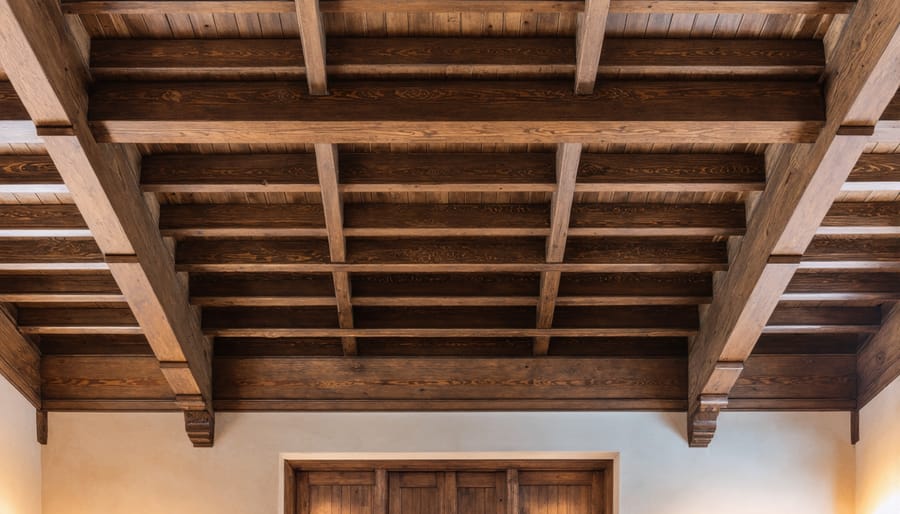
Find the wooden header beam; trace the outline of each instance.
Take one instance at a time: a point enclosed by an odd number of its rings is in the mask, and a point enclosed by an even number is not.
[[[900,329],[900,303],[894,302],[884,306],[881,329],[870,338],[860,350],[857,358],[858,378],[858,408],[862,408],[900,375]]]
[[[98,83],[92,88],[90,120],[96,136],[103,142],[138,143],[290,143],[301,141],[351,143],[475,142],[480,143],[600,142],[609,143],[681,143],[699,138],[709,143],[792,143],[813,141],[824,123],[824,104],[820,89],[814,82],[704,81],[603,81],[592,94],[574,95],[570,84],[560,81],[522,82],[462,81],[430,82],[332,82],[329,96],[309,96],[305,84],[294,82],[215,82],[211,83],[133,82]],[[705,109],[695,108],[701,100]]]
[[[770,180],[752,215],[745,235],[724,279],[719,283],[698,334],[690,345],[689,418],[688,432],[691,446],[708,446],[715,428],[715,418],[740,374],[739,366],[747,359],[798,266],[801,258],[868,142],[867,135],[844,135],[847,126],[874,126],[900,85],[900,12],[892,0],[873,0],[857,5],[827,66],[828,122],[813,145],[788,145],[769,147]]]
[[[137,185],[139,155],[134,148],[98,144],[88,130],[86,121],[88,72],[57,4],[51,0],[2,0],[0,4],[0,57],[4,69],[38,128],[47,150],[63,178],[150,344],[179,403],[187,410],[205,410],[211,414],[211,347],[200,330],[199,320],[189,304],[187,292],[175,274],[173,258],[160,236],[154,220]],[[197,441],[201,445],[211,444],[212,433]]]
[[[610,11],[615,13],[664,14],[680,13],[691,14],[786,14],[805,15],[846,14],[854,7],[856,0],[729,0],[725,1],[697,0],[610,0]],[[551,13],[582,12],[585,5],[584,0],[386,0],[321,0],[321,11],[326,12],[363,13],[368,12],[506,12],[542,12]],[[294,0],[62,0],[63,11],[68,14],[193,14],[238,13],[254,14],[269,13],[293,13],[295,8]]]
[[[0,306],[0,374],[15,388],[38,410],[42,409],[40,368],[41,358],[39,350],[19,329],[14,317],[5,306]]]

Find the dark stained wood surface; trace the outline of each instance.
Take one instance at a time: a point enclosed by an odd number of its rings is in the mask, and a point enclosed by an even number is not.
[[[588,141],[645,142],[674,142],[701,135],[708,141],[810,142],[823,124],[823,103],[819,88],[812,82],[650,82],[604,81],[592,94],[576,96],[561,82],[517,82],[514,86],[501,82],[394,82],[350,83],[334,81],[327,97],[307,96],[297,82],[222,82],[214,83],[100,82],[92,89],[90,118],[96,136],[100,141],[137,143],[182,142],[286,143],[302,139],[332,142],[359,142],[363,132],[365,142],[392,143],[418,141],[438,142],[459,141],[538,143],[563,139]],[[700,98],[707,107],[701,111],[691,108]]]

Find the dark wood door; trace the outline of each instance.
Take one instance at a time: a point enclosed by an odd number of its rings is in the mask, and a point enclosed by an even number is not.
[[[308,469],[308,464],[299,464],[289,479],[289,514],[612,514],[612,488],[609,462],[602,461],[592,469],[582,461],[575,461],[568,470],[566,462],[555,461],[551,464],[538,461],[516,462],[517,467],[503,467],[497,462],[468,463],[455,461],[451,463],[410,462],[373,465],[365,470],[366,463],[333,463],[335,470]],[[318,463],[312,467],[319,468],[328,464]]]

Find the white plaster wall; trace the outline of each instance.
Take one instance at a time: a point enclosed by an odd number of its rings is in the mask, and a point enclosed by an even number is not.
[[[900,514],[900,379],[897,379],[886,389],[860,411],[860,441],[856,444],[857,466],[856,493],[857,514]]]
[[[44,514],[120,513],[137,514],[275,514],[280,512],[279,483],[281,453],[340,452],[513,452],[517,451],[616,452],[620,458],[620,514],[852,514],[854,506],[854,449],[849,443],[849,415],[837,413],[729,413],[721,414],[718,433],[710,449],[688,449],[683,434],[685,415],[658,413],[263,413],[219,414],[216,446],[211,449],[193,449],[187,440],[181,414],[146,414],[54,413],[50,415],[50,444],[44,450]]]
[[[35,408],[0,375],[0,514],[41,514],[41,450],[36,438]]]

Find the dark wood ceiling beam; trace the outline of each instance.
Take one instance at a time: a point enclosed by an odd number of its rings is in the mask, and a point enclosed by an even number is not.
[[[698,335],[691,343],[688,434],[691,446],[708,446],[714,432],[717,412],[724,404],[759,336],[799,264],[800,259],[867,144],[867,136],[846,134],[845,126],[874,126],[900,85],[900,75],[893,72],[900,62],[900,13],[890,0],[863,2],[854,10],[827,66],[827,123],[813,145],[775,146],[769,148],[769,184],[757,203],[740,246],[705,316]]]
[[[597,76],[610,78],[676,76],[779,77],[814,78],[824,70],[824,49],[820,40],[613,39],[603,42],[602,57],[597,52],[598,40],[587,42],[587,47],[593,48],[591,57],[579,57],[571,38],[442,38],[434,37],[372,38],[333,37],[328,40],[326,72],[332,77],[393,76],[400,78],[431,76],[464,78],[473,74],[480,76],[526,75],[530,77],[560,78],[577,73],[583,82],[594,76],[585,92],[591,92]],[[96,78],[104,80],[131,79],[203,80],[213,75],[219,80],[263,79],[276,73],[280,78],[301,79],[307,75],[302,54],[294,39],[238,39],[114,40],[102,39],[92,42],[91,72]],[[590,70],[580,70],[575,58],[594,63]],[[602,36],[601,19],[586,20]]]
[[[695,14],[784,14],[803,15],[848,14],[855,4],[855,0],[735,0],[721,1],[699,0],[610,0],[610,11],[615,13],[666,14],[676,13]],[[62,0],[62,9],[68,14],[198,14],[231,13],[259,14],[264,13],[294,13],[296,4],[290,0]],[[432,0],[396,0],[392,1],[372,0],[321,0],[320,5],[322,12],[345,12],[349,13],[384,12],[516,12],[572,13],[584,11],[584,0],[449,0],[436,3]]]
[[[26,305],[20,306],[18,310],[18,321],[20,329],[24,334],[43,335],[91,334],[126,335],[139,335],[143,333],[128,305],[90,306],[52,304],[38,306]]]
[[[139,155],[136,148],[98,144],[88,129],[86,120],[89,73],[57,4],[50,1],[3,0],[0,4],[0,58],[5,71],[39,130],[47,150],[80,209],[112,273],[136,316],[141,330],[147,337],[180,404],[187,410],[205,410],[211,413],[211,348],[200,330],[199,321],[188,301],[187,293],[175,273],[171,254],[160,236],[154,219],[137,185]],[[195,440],[199,445],[210,442]]]
[[[68,189],[63,182],[51,159],[47,156],[18,156],[2,155],[0,159],[0,193],[6,194],[33,193],[60,194],[68,193]]]
[[[556,187],[553,153],[358,153],[342,152],[341,157],[341,180],[338,186],[341,193],[473,191],[553,192]],[[724,192],[761,191],[765,184],[765,168],[762,156],[743,154],[599,154],[583,153],[575,192],[653,191],[660,192]],[[249,192],[320,193],[313,154],[176,155],[150,155],[142,161],[142,191],[178,193],[231,192]]]
[[[299,25],[301,45],[306,76],[310,95],[328,95],[326,63],[326,54],[325,31],[321,11],[319,7],[319,0],[295,0],[296,11]]]
[[[564,221],[568,223],[571,214],[572,221],[569,227],[559,230],[551,221],[551,210],[547,205],[533,204],[349,204],[343,207],[345,223],[342,234],[349,237],[428,237],[449,236],[480,237],[527,236],[564,237],[560,232],[587,237],[632,236],[725,236],[742,234],[744,229],[743,207],[735,204],[644,204],[640,203],[572,204],[570,199]],[[161,206],[160,229],[164,235],[179,237],[201,236],[234,237],[326,237],[329,233],[325,228],[322,206],[310,204],[175,204]],[[563,256],[556,251],[551,262],[560,262]],[[3,209],[0,207],[0,236],[3,229]],[[575,190],[573,185],[566,193],[573,198]],[[554,207],[553,219],[562,217]],[[865,218],[850,220],[859,224],[865,222]],[[563,249],[565,243],[553,243]],[[865,226],[854,230],[866,231]]]
[[[91,237],[91,233],[84,221],[76,205],[52,205],[31,204],[29,205],[0,205],[0,237],[4,238],[29,237],[82,238]]]
[[[15,388],[38,410],[42,409],[40,363],[41,365],[41,355],[36,345],[21,332],[15,320],[15,316],[4,306],[0,306],[0,374]]]
[[[21,238],[13,239],[5,239],[0,247],[0,270],[21,272],[34,271],[67,270],[82,270],[86,271],[97,270],[108,270],[109,267],[95,241],[89,238]]]
[[[882,142],[890,144],[900,142],[900,92],[897,93],[891,101],[881,118],[875,125],[874,132],[871,137],[871,142]]]
[[[400,238],[388,247],[379,239],[350,239],[348,248],[347,263],[330,263],[327,240],[306,239],[251,240],[187,239],[177,246],[177,266],[180,271],[276,272],[280,271],[317,273],[338,271],[391,273],[476,272],[538,272],[542,271],[603,272],[651,271],[658,272],[700,272],[722,270],[727,266],[724,243],[714,242],[706,238],[577,238],[569,237],[565,262],[558,264],[545,263],[545,241],[540,238]]]
[[[836,271],[823,270],[821,271],[802,271],[795,273],[785,292],[781,298],[782,303],[787,302],[849,302],[853,303],[864,302],[878,303],[900,301],[900,275],[892,273],[864,272],[849,273]]]
[[[829,210],[821,225],[815,232],[819,235],[893,235],[900,234],[900,203],[894,202],[846,202],[833,204]]]
[[[710,143],[792,143],[813,141],[823,125],[824,105],[820,88],[813,82],[702,81],[658,82],[603,81],[590,95],[575,95],[564,82],[493,82],[489,81],[403,82],[332,82],[329,96],[309,96],[296,81],[276,82],[99,82],[92,89],[90,118],[95,135],[103,142],[136,143],[295,143],[299,140],[333,143],[380,143],[450,142],[555,143],[560,141],[622,143],[681,143],[700,137]],[[701,98],[706,108],[694,108]]]
[[[327,232],[330,259],[331,263],[345,263],[347,255],[344,227],[344,208],[341,194],[338,188],[339,178],[338,149],[336,145],[324,144],[316,144],[315,149],[317,168],[322,198],[322,211]],[[333,271],[332,276],[340,329],[350,329],[354,328],[351,284],[347,271]],[[356,355],[357,351],[355,337],[347,336],[342,338],[345,355]]]
[[[894,237],[844,236],[837,237],[829,236],[816,236],[810,244],[801,260],[799,270],[810,270],[894,272],[900,270],[900,241]]]
[[[39,144],[42,140],[37,136],[34,124],[18,97],[11,84],[4,80],[0,80],[0,144]]]
[[[841,191],[900,191],[900,155],[894,154],[864,154],[860,158],[844,185]]]
[[[881,313],[878,306],[853,307],[844,305],[840,306],[790,306],[779,304],[768,321],[762,332],[766,334],[832,334],[849,333],[864,334],[876,332],[881,324]]]
[[[82,272],[68,271],[64,273],[44,272],[40,273],[5,273],[0,276],[0,302],[17,303],[41,303],[54,302],[77,303],[97,303],[126,302],[110,272]]]
[[[883,305],[882,325],[879,330],[860,348],[857,359],[858,389],[857,399],[858,403],[857,408],[862,408],[874,398],[900,375],[900,347],[897,343],[900,330],[900,304],[895,302]]]

